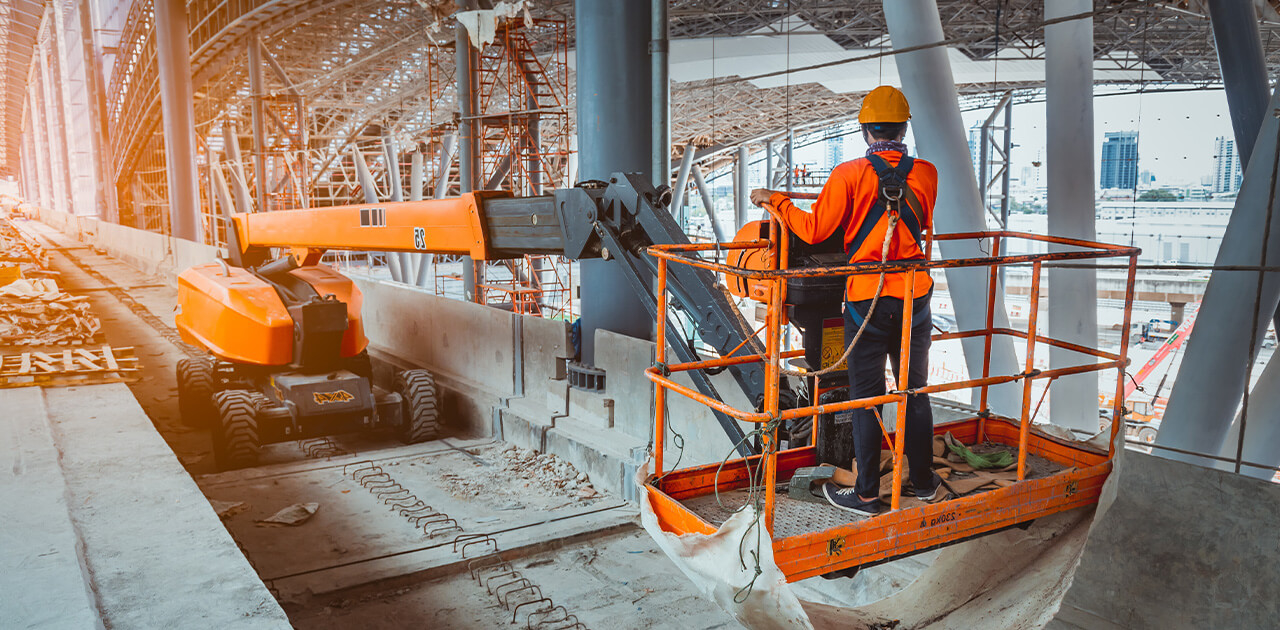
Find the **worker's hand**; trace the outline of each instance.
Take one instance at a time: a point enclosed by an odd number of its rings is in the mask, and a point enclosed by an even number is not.
[[[755,189],[750,192],[749,199],[752,204],[761,207],[765,207],[768,203],[775,191],[769,190],[770,189],[758,188],[760,189]]]

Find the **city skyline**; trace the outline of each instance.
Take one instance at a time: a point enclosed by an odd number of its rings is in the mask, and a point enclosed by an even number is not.
[[[1220,88],[1180,92],[1108,95],[1100,94],[1094,98],[1095,143],[1094,155],[1095,187],[1101,171],[1101,150],[1107,132],[1134,131],[1138,132],[1138,171],[1148,171],[1154,178],[1157,186],[1179,187],[1200,185],[1203,178],[1212,175],[1216,137],[1234,137],[1224,93]],[[1042,170],[1051,157],[1047,149],[1045,108],[1043,102],[1015,104],[1012,117],[1013,125],[1012,173],[1021,174],[1025,166]],[[976,122],[987,118],[990,109],[962,112],[966,131]]]

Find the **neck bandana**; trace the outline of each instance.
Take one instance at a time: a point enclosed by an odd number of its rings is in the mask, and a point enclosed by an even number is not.
[[[903,142],[892,140],[880,140],[869,145],[866,155],[886,151],[896,151],[907,154],[907,147]]]

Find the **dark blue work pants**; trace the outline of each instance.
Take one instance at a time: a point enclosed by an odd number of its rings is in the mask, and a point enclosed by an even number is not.
[[[848,372],[851,399],[878,396],[886,393],[884,368],[886,355],[892,366],[895,377],[900,374],[900,349],[903,320],[903,299],[881,296],[871,319],[850,356]],[[906,413],[904,454],[909,464],[912,485],[918,489],[930,489],[932,480],[932,450],[933,418],[928,394],[909,396]],[[861,498],[879,495],[880,457],[883,434],[873,408],[853,409],[852,424],[857,472],[856,491]],[[929,294],[914,300],[910,346],[908,386],[913,389],[924,386],[927,382],[932,320]],[[844,303],[845,344],[849,343],[865,319],[871,304],[871,300]]]

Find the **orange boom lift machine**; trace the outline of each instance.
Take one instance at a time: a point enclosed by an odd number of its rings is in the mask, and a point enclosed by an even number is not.
[[[423,370],[404,370],[383,390],[374,386],[361,319],[361,294],[351,280],[319,262],[327,250],[383,251],[465,255],[480,261],[543,254],[602,259],[621,267],[651,313],[655,313],[653,260],[645,251],[653,244],[688,244],[688,239],[667,211],[670,189],[656,189],[639,175],[616,174],[610,181],[589,181],[539,197],[515,198],[503,192],[479,192],[448,199],[291,210],[229,216],[228,254],[223,261],[189,268],[180,274],[176,324],[184,340],[208,352],[208,356],[181,360],[177,369],[182,416],[208,425],[215,436],[215,454],[224,468],[254,464],[262,444],[375,427],[393,427],[408,443],[431,439],[439,432],[437,389],[431,374]],[[725,353],[751,340],[751,330],[711,275],[691,269],[671,283],[682,292],[671,308],[682,309],[694,324],[700,342]],[[604,372],[589,365],[569,364],[570,382],[582,389],[603,389]],[[757,399],[764,394],[763,372],[753,365],[731,370],[740,387]],[[732,442],[744,436],[738,424],[722,414],[720,422]],[[694,378],[698,390],[717,395],[705,373]],[[677,355],[694,360],[693,343],[682,342]]]

